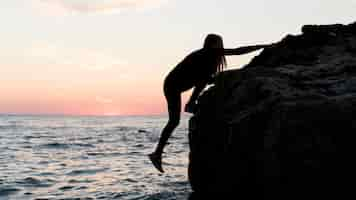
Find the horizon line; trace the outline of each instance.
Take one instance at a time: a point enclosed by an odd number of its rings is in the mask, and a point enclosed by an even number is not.
[[[75,114],[57,113],[0,113],[0,116],[48,116],[59,117],[63,116],[70,117],[135,117],[154,116],[168,116],[168,114],[120,114],[114,115],[96,114]]]

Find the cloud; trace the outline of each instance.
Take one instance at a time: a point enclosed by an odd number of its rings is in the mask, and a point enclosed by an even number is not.
[[[107,13],[116,13],[121,12],[127,10],[134,10],[152,8],[157,7],[167,0],[32,0],[34,5],[40,12],[44,12],[52,14],[84,14]]]

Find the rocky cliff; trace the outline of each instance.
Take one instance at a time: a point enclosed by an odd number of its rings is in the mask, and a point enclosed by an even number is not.
[[[207,90],[199,99],[198,111],[190,120],[190,151],[189,179],[193,189],[192,199],[274,199],[278,198],[291,199],[322,199],[328,197],[340,198],[342,196],[350,195],[353,187],[354,155],[352,151],[356,141],[352,139],[356,131],[356,23],[348,25],[307,25],[303,27],[301,35],[289,35],[272,47],[265,49],[241,70],[226,71],[218,76],[214,86]]]

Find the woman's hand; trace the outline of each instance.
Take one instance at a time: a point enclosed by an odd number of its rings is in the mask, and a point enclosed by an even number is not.
[[[184,111],[188,113],[194,113],[196,110],[197,104],[195,102],[189,101],[185,106],[185,107]]]

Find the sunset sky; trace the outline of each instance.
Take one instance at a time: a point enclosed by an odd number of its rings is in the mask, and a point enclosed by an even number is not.
[[[162,89],[162,83],[165,76],[179,61],[192,51],[201,47],[205,36],[209,33],[216,33],[223,36],[226,47],[232,48],[260,43],[269,43],[278,41],[287,34],[299,34],[302,24],[323,24],[342,23],[346,24],[356,21],[356,0],[300,0],[296,1],[276,0],[156,0],[2,0],[0,8],[0,93],[0,113],[27,114],[113,115],[166,114],[166,107]],[[229,70],[240,67],[256,54],[246,56],[228,57]],[[190,94],[186,92],[185,99]]]

